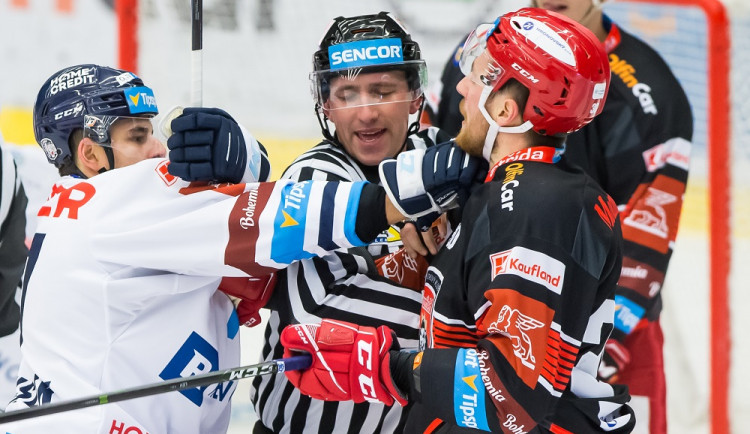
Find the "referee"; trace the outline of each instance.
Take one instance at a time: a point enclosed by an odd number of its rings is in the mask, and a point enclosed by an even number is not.
[[[451,139],[446,133],[432,127],[419,132],[419,121],[424,105],[423,89],[426,85],[426,67],[417,44],[400,24],[389,14],[382,12],[375,15],[336,18],[325,34],[313,59],[312,83],[316,110],[324,138],[322,142],[297,158],[286,170],[282,177],[296,180],[363,181],[379,183],[378,164],[406,150],[425,148]],[[339,251],[293,264],[278,274],[278,285],[267,307],[273,310],[266,329],[262,360],[281,358],[284,350],[279,341],[280,331],[289,324],[319,322],[321,318],[331,318],[369,326],[387,325],[395,331],[402,349],[417,348],[421,294],[380,275],[376,261],[402,247],[398,226],[383,232],[370,246]],[[303,395],[282,374],[255,378],[250,395],[259,418],[253,433],[307,432],[314,433],[389,433],[402,431],[406,413],[399,405],[388,407],[380,403],[325,402]]]

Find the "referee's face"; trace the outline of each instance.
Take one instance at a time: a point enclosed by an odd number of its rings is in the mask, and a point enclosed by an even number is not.
[[[334,125],[337,138],[347,152],[362,164],[369,166],[375,166],[385,159],[394,157],[402,150],[407,134],[409,122],[409,115],[417,112],[421,103],[421,97],[410,91],[404,71],[382,71],[380,72],[364,73],[351,77],[334,78],[331,82],[330,98],[323,107],[326,115]]]

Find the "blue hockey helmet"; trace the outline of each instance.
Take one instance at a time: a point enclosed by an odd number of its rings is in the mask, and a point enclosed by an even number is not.
[[[74,130],[84,128],[84,117],[95,118],[99,123],[92,128],[86,128],[86,135],[96,142],[102,144],[109,144],[109,128],[120,116],[133,117],[152,117],[159,113],[153,92],[141,79],[131,72],[104,66],[89,64],[82,64],[60,70],[47,79],[38,94],[33,111],[34,134],[37,142],[43,149],[49,162],[60,168],[72,160],[72,153],[69,144],[70,137]]]

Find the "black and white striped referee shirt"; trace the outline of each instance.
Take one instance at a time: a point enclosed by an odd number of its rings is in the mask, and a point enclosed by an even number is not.
[[[374,264],[374,259],[394,251],[401,247],[399,228],[394,226],[379,236],[367,247],[336,251],[322,257],[309,259],[295,263],[279,273],[278,285],[268,306],[272,311],[266,330],[262,357],[264,361],[282,357],[283,348],[279,341],[280,332],[285,326],[295,323],[317,323],[323,318],[333,318],[368,326],[386,325],[394,330],[403,349],[416,349],[418,345],[419,315],[421,304],[421,293],[402,287],[379,275]],[[326,402],[301,395],[283,374],[258,377],[253,382],[251,396],[258,418],[267,429],[276,433],[302,432],[319,433],[390,433],[402,431],[405,418],[400,405],[389,407],[379,403]],[[364,180],[379,184],[378,166],[363,166],[345,152],[343,148],[328,141],[323,141],[296,159],[281,177],[298,180],[359,181]],[[406,150],[424,148],[449,140],[450,136],[432,127],[410,136],[407,142]]]

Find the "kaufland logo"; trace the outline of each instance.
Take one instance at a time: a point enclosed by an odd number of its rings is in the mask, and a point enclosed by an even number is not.
[[[502,274],[512,274],[542,285],[560,295],[564,279],[565,265],[561,262],[551,257],[540,252],[517,246],[512,249],[492,254],[490,256],[492,279]]]

